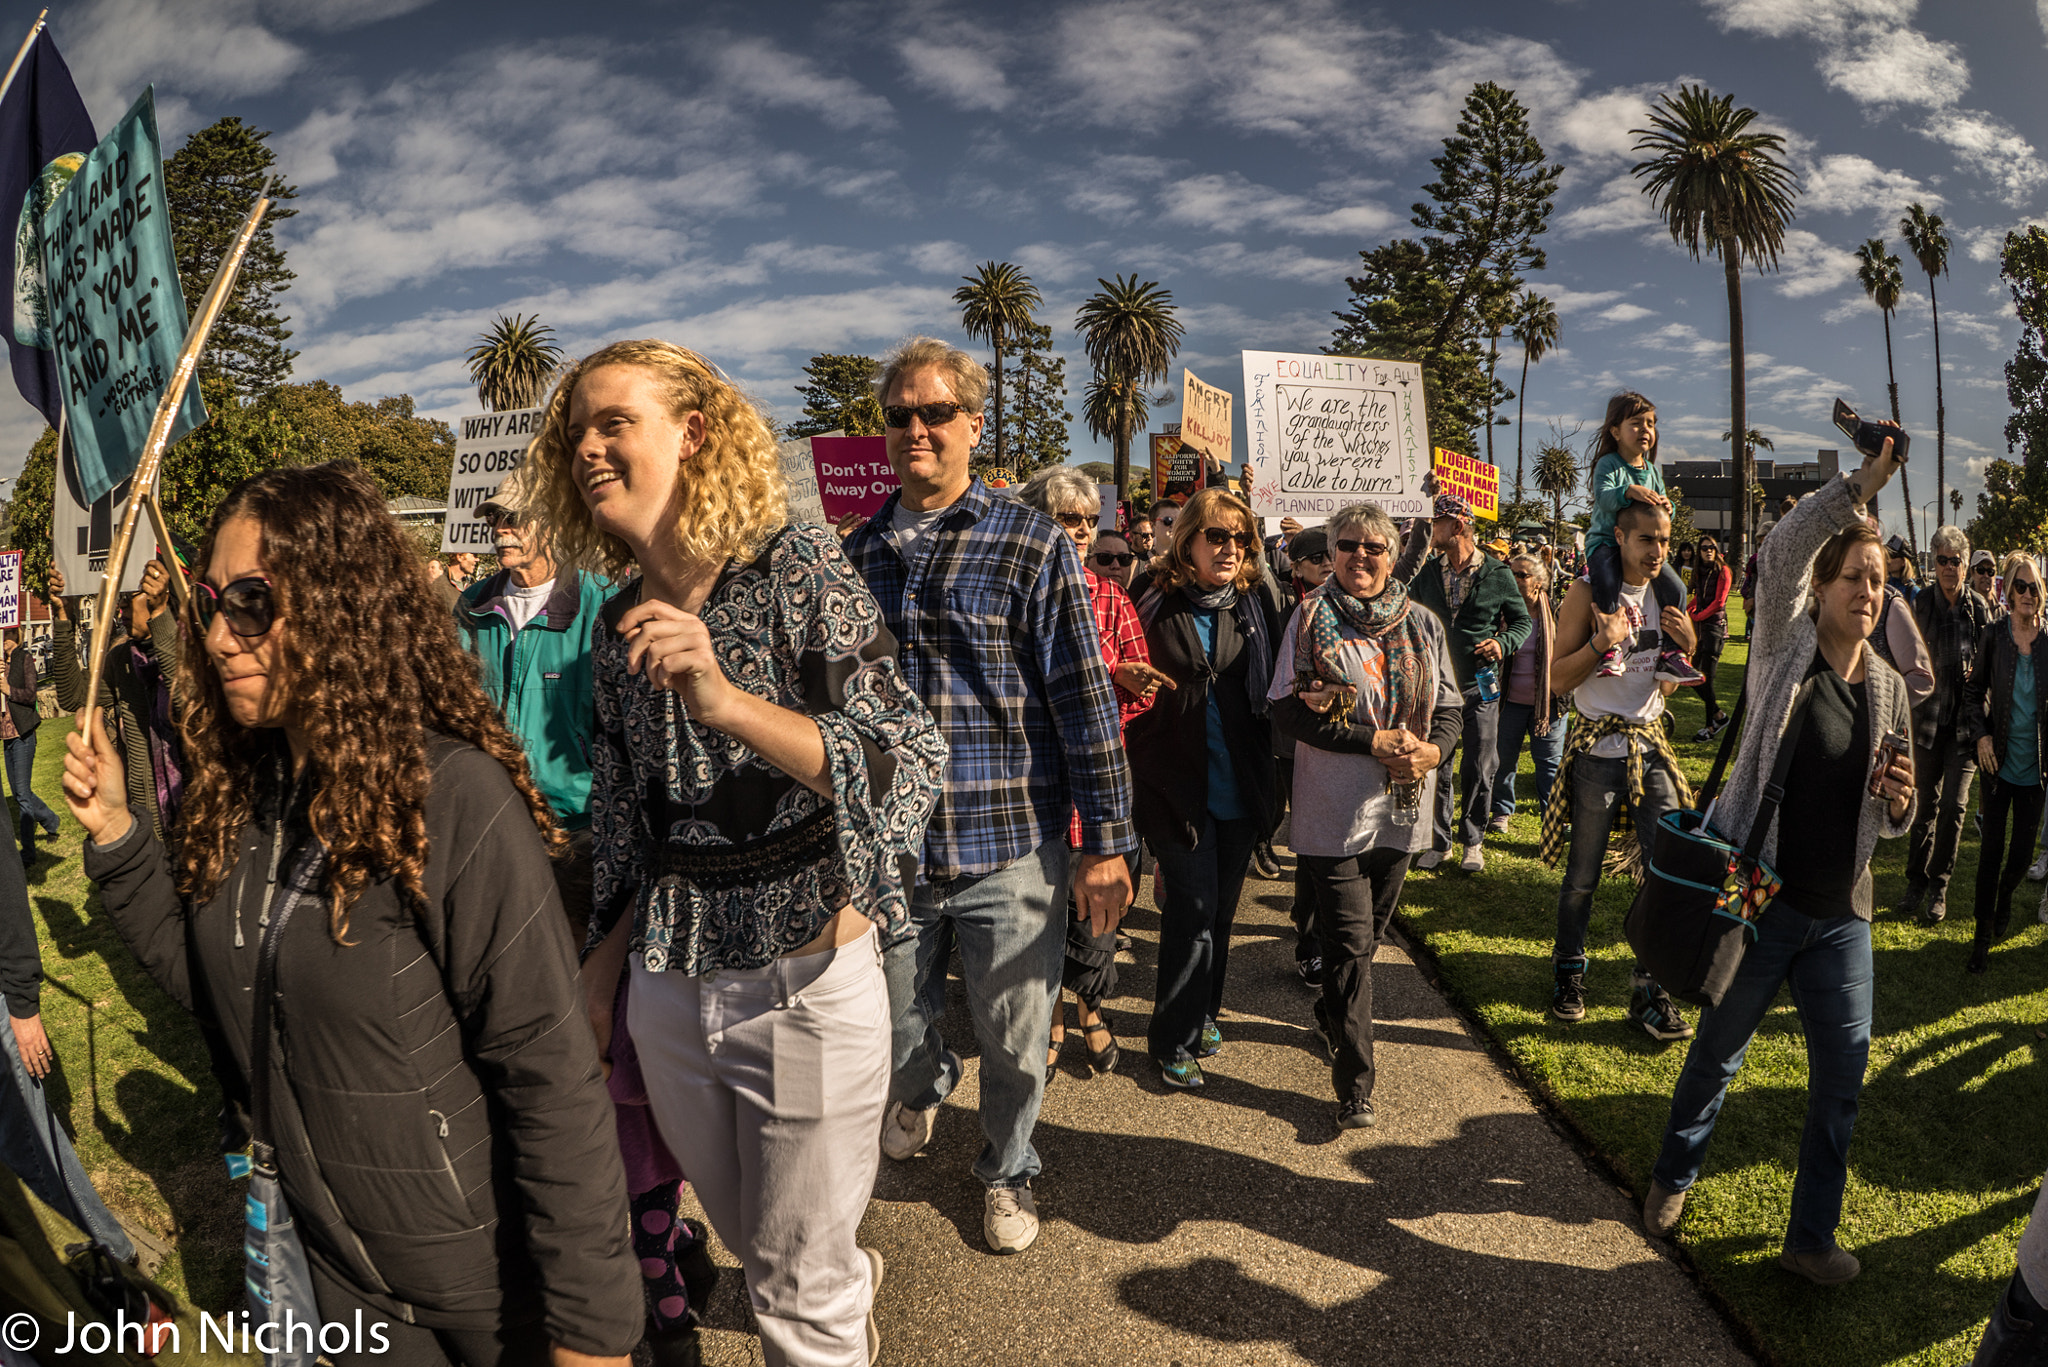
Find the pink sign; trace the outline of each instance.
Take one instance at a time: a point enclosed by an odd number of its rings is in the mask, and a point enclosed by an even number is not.
[[[900,483],[888,461],[884,436],[811,438],[811,447],[818,480],[819,496],[826,522],[835,523],[851,512],[869,516],[878,510]]]

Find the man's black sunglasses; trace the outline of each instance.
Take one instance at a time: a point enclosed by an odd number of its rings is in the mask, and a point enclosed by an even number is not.
[[[966,410],[960,405],[948,402],[935,402],[917,406],[894,405],[883,407],[884,422],[888,427],[896,429],[909,428],[913,414],[928,427],[942,426],[953,421],[957,416]]]
[[[1119,568],[1131,566],[1135,558],[1133,554],[1129,553],[1095,552],[1093,558],[1098,565],[1105,567],[1115,566]]]
[[[275,591],[269,581],[260,577],[249,577],[234,581],[218,591],[202,580],[192,587],[191,606],[196,629],[202,637],[208,632],[217,614],[225,615],[230,630],[236,635],[250,638],[261,637],[270,631],[276,619]]]
[[[1963,563],[1961,558],[1956,556],[1936,555],[1934,560],[1939,567],[1957,567]]]

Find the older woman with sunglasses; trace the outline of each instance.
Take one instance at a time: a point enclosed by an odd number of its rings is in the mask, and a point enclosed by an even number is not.
[[[1113,576],[1120,567],[1128,578],[1129,553],[1119,566],[1113,553],[1109,567],[1099,563],[1101,553],[1088,554],[1091,539],[1099,547],[1103,539],[1093,537],[1101,510],[1099,489],[1084,474],[1070,467],[1056,465],[1034,475],[1018,493],[1021,501],[1054,518],[1082,552],[1104,662],[1114,686],[1123,727],[1150,708],[1160,687],[1174,688],[1173,680],[1150,663],[1144,628],[1122,584]],[[1110,1026],[1101,1011],[1102,1001],[1115,992],[1117,932],[1113,927],[1097,935],[1076,910],[1068,925],[1062,988],[1073,993],[1092,1071],[1098,1076],[1113,1069],[1120,1053]],[[1063,1005],[1054,1005],[1047,1062],[1047,1081],[1054,1077],[1065,1036]],[[1069,846],[1077,852],[1081,847],[1081,825],[1078,810],[1070,823]],[[1126,857],[1134,888],[1138,879],[1138,852],[1134,849]]]
[[[1147,1045],[1169,1088],[1193,1088],[1205,1083],[1199,1060],[1219,1053],[1223,1042],[1218,1025],[1235,909],[1256,842],[1270,834],[1278,816],[1275,765],[1266,715],[1276,623],[1261,581],[1256,522],[1247,506],[1223,489],[1206,489],[1194,495],[1176,519],[1170,542],[1137,601],[1152,660],[1174,683],[1130,728],[1127,741],[1135,790],[1135,823],[1159,861],[1155,891],[1161,910],[1160,967]]]
[[[1314,1006],[1318,1035],[1331,1058],[1340,1129],[1375,1124],[1371,962],[1398,903],[1412,854],[1432,839],[1427,816],[1442,754],[1460,734],[1462,697],[1440,619],[1410,598],[1404,585],[1391,577],[1398,540],[1392,521],[1378,505],[1356,504],[1339,511],[1329,524],[1335,571],[1305,600],[1283,638],[1270,694],[1276,727],[1297,742],[1292,844],[1316,892],[1317,930],[1325,960],[1321,997]]]
[[[572,1364],[592,1357],[623,1365],[643,1330],[642,1292],[627,1237],[626,1191],[596,1049],[580,1022],[574,953],[549,861],[561,838],[517,741],[487,697],[379,489],[354,466],[333,464],[269,472],[242,483],[220,503],[203,547],[182,654],[187,790],[168,841],[132,805],[99,711],[68,742],[63,791],[89,838],[84,864],[121,936],[164,990],[189,1008],[204,1002],[222,1023],[241,1070],[255,1082],[256,1162],[274,1166],[308,1253],[319,1322],[381,1322],[390,1344],[331,1355],[337,1363]],[[274,982],[272,1031],[257,1036],[258,958]]]
[[[2040,670],[2043,580],[2039,561],[2026,553],[2014,552],[2004,561],[2003,578],[2010,607],[2008,617],[1986,629],[1978,646],[1965,697],[1965,712],[1974,731],[1977,764],[1986,777],[1981,802],[1983,829],[1975,892],[1975,939],[1967,967],[1973,975],[1987,972],[1989,950],[2008,936],[2013,896],[2022,880],[2044,805],[2044,768],[2048,768],[2048,670]]]

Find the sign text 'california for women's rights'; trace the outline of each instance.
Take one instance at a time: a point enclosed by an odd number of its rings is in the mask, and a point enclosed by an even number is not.
[[[1426,516],[1430,506],[1421,484],[1430,467],[1421,368],[1415,363],[1351,357],[1245,351],[1243,355],[1248,456],[1254,470],[1253,507],[1258,515],[1320,520],[1351,503],[1379,503],[1392,517]]]

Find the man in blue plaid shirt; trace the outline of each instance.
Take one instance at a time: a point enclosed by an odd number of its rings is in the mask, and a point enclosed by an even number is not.
[[[937,1108],[961,1078],[961,1063],[939,1034],[950,948],[957,941],[981,1051],[981,1116],[986,1144],[974,1168],[987,1189],[984,1234],[996,1252],[1021,1252],[1039,1229],[1030,1183],[1042,1167],[1030,1140],[1044,1093],[1051,1013],[1063,965],[1069,885],[1068,815],[1078,808],[1083,843],[1071,886],[1077,910],[1101,934],[1119,922],[1133,895],[1124,854],[1135,847],[1129,780],[1112,686],[1104,669],[1090,595],[1073,542],[1052,519],[1013,500],[995,498],[970,472],[969,457],[980,438],[988,376],[975,358],[938,340],[915,337],[892,357],[881,382],[889,457],[903,488],[843,543],[897,638],[906,677],[936,718],[952,749],[946,787],[928,825],[923,866],[913,900],[914,936],[885,950],[894,1032],[894,1080],[881,1145],[890,1158],[908,1160],[931,1139]]]

